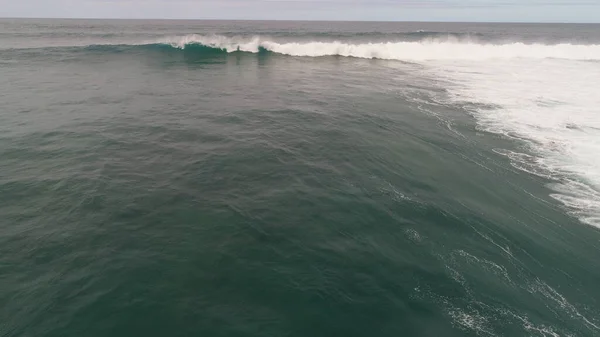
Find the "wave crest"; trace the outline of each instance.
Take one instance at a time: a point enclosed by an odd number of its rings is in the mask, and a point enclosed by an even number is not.
[[[346,41],[339,41],[283,42],[259,36],[248,38],[231,37],[216,35],[209,36],[203,35],[187,35],[185,36],[166,39],[157,43],[180,49],[193,48],[199,45],[229,52],[241,52],[258,53],[262,50],[284,55],[312,57],[327,56],[338,56],[392,60],[415,61],[438,60],[476,60],[522,58],[544,59],[548,58],[582,60],[600,60],[600,45],[553,44],[555,45],[515,43],[499,44],[485,44],[455,39],[429,39],[417,42],[370,42],[362,43]]]

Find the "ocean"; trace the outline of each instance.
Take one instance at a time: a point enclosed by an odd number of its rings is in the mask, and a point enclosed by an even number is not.
[[[600,25],[439,23],[45,20],[1,19],[0,30],[0,336],[147,336],[324,336],[600,336]]]

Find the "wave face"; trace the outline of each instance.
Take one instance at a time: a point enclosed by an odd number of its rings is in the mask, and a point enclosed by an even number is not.
[[[513,161],[514,167],[552,179],[553,197],[560,201],[585,223],[600,227],[600,163],[596,154],[600,152],[600,104],[594,83],[600,78],[600,45],[597,41],[549,43],[525,41],[511,42],[506,39],[490,39],[488,35],[472,33],[447,33],[431,31],[417,31],[401,33],[313,33],[271,32],[267,34],[189,34],[143,39],[137,35],[129,41],[102,38],[92,43],[54,45],[50,47],[0,50],[0,53],[14,52],[19,60],[26,52],[44,58],[77,52],[84,60],[92,53],[148,55],[160,58],[163,53],[177,55],[181,53],[194,62],[203,58],[222,57],[231,54],[246,55],[257,54],[274,56],[311,57],[345,57],[402,61],[422,64],[433,81],[443,78],[448,83],[451,103],[468,102],[488,107],[471,111],[483,130],[519,139],[526,145],[522,152],[498,150]]]
[[[277,42],[257,36],[250,39],[215,36],[190,35],[169,39],[158,43],[184,50],[200,46],[212,48],[217,51],[258,53],[264,50],[278,54],[303,57],[337,56],[417,62],[427,65],[435,78],[444,77],[450,85],[451,101],[476,103],[480,106],[495,107],[471,111],[483,130],[516,138],[524,144],[523,154],[504,150],[498,151],[508,156],[517,168],[552,180],[553,197],[561,202],[585,223],[600,227],[600,109],[600,101],[595,84],[600,77],[600,65],[596,62],[581,62],[600,60],[600,45],[557,44],[553,45],[517,43],[501,44],[482,44],[460,39],[428,39],[418,42],[355,43],[345,42]]]
[[[522,153],[499,149],[498,152],[509,157],[515,167],[552,180],[553,196],[585,223],[600,227],[600,163],[597,155],[600,151],[600,102],[594,84],[600,76],[600,44],[548,44],[519,42],[498,44],[476,42],[472,39],[450,35],[443,38],[435,37],[428,33],[415,33],[427,35],[419,41],[360,42],[356,41],[288,41],[289,37],[203,35],[191,34],[135,43],[119,44],[99,44],[80,47],[66,47],[70,50],[105,53],[144,53],[148,52],[187,53],[200,58],[226,55],[230,53],[284,55],[298,57],[321,57],[334,56],[402,61],[420,63],[428,68],[427,76],[437,79],[443,78],[448,83],[451,103],[476,103],[484,108],[471,111],[483,130],[517,139],[525,144]]]

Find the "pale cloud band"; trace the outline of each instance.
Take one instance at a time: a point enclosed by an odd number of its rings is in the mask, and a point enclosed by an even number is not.
[[[55,1],[39,0],[0,0],[0,17],[67,17],[90,18],[161,18],[184,19],[255,19],[296,20],[343,20],[428,21],[455,21],[562,22],[600,22],[600,0],[578,0],[571,2],[560,0],[531,0],[515,1],[473,0],[326,0],[177,0],[59,0]]]

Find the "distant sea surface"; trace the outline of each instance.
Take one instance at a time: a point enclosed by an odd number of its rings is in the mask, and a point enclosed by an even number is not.
[[[1,19],[0,32],[0,336],[44,337],[145,336],[333,337],[424,336],[600,336],[600,25],[534,24],[159,21],[48,20]]]

